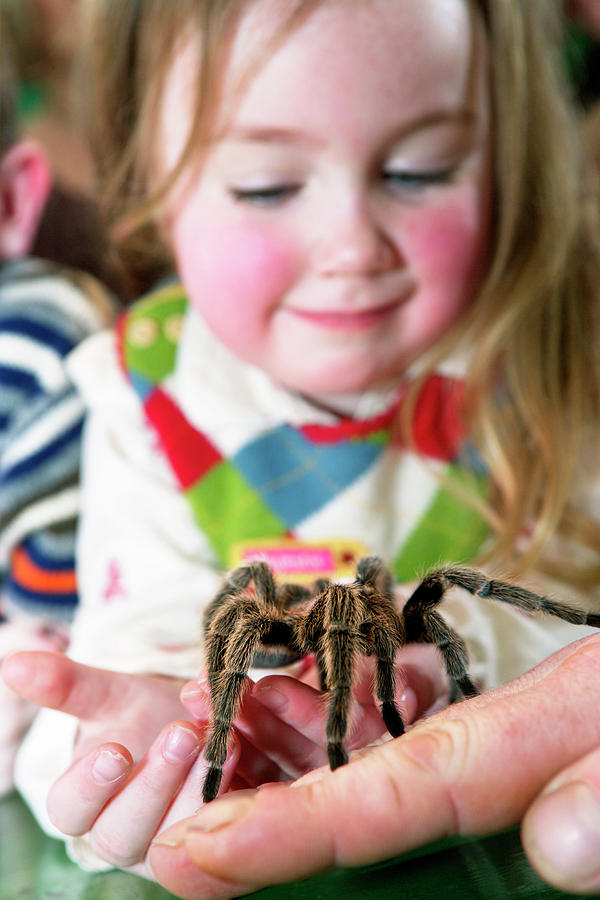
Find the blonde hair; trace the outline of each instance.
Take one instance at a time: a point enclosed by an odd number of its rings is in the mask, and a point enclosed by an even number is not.
[[[581,566],[566,558],[553,574],[586,588],[600,584],[600,524],[574,504],[574,487],[590,440],[600,444],[600,254],[595,182],[580,147],[580,124],[566,83],[561,55],[563,27],[558,4],[542,0],[465,0],[482,18],[487,35],[494,128],[494,232],[487,275],[468,315],[441,343],[430,367],[461,337],[472,347],[468,384],[472,413],[470,424],[476,445],[489,470],[492,492],[484,512],[496,533],[492,553],[517,571],[542,563],[549,569],[547,548],[559,532],[590,550]],[[93,31],[86,44],[94,93],[89,104],[101,181],[100,191],[129,268],[143,290],[172,268],[172,261],[156,227],[156,211],[176,180],[199,156],[209,137],[217,108],[219,83],[243,0],[88,0],[88,23]],[[147,187],[165,77],[181,39],[192,27],[199,40],[196,111],[188,143],[174,172],[150,196]],[[299,0],[287,3],[291,15],[276,39],[281,39],[322,0]],[[533,526],[525,550],[520,539],[527,525]]]
[[[492,475],[496,553],[520,571],[535,564],[563,580],[588,589],[600,585],[600,522],[574,504],[576,483],[582,469],[594,464],[600,482],[600,260],[597,173],[586,158],[581,140],[581,125],[564,76],[562,53],[564,26],[558,5],[540,1],[481,0],[476,4],[482,11],[488,32],[495,131],[495,239],[489,271],[467,324],[473,350],[469,376],[470,393],[481,397],[474,422],[476,438]],[[559,532],[566,540],[566,558],[551,559],[545,551]],[[584,564],[577,564],[570,539],[588,548]],[[532,528],[525,550],[518,550],[525,525]]]

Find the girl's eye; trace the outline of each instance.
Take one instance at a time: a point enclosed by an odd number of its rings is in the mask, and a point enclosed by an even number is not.
[[[385,184],[393,189],[408,191],[423,189],[433,185],[440,185],[449,183],[452,179],[455,171],[454,167],[445,169],[419,172],[420,171],[393,170],[384,170],[382,174],[382,178]]]
[[[233,188],[229,191],[236,202],[247,203],[252,205],[269,207],[281,204],[290,199],[298,193],[300,189],[300,185],[289,183],[253,188]]]

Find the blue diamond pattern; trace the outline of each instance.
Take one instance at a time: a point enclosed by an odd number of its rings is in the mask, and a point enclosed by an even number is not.
[[[288,425],[284,425],[261,435],[247,444],[233,457],[232,462],[249,482],[260,494],[264,502],[291,528],[321,508],[367,471],[385,446],[379,441],[364,439],[343,440],[333,445],[312,443],[300,432]]]

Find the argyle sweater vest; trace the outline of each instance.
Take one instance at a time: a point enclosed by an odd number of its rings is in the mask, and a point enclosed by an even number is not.
[[[432,472],[436,484],[426,504],[388,560],[398,581],[410,581],[442,562],[466,562],[474,557],[490,530],[473,508],[445,486],[450,480],[484,494],[486,481],[464,445],[460,422],[462,382],[436,374],[426,381],[415,404],[411,447],[403,446],[402,431],[398,426],[399,399],[384,413],[367,420],[339,419],[333,424],[280,425],[260,431],[227,459],[218,446],[218,437],[197,429],[188,420],[168,388],[168,378],[176,366],[178,342],[188,303],[180,284],[170,284],[145,296],[122,315],[117,326],[117,344],[121,366],[142,404],[147,421],[155,431],[180,488],[190,504],[194,520],[206,536],[220,564],[226,569],[255,554],[265,558],[279,573],[351,575],[358,553],[381,551],[370,546],[367,534],[363,546],[329,535],[324,542],[297,538],[303,523],[336,501],[389,454],[415,454],[444,475],[444,483]]]

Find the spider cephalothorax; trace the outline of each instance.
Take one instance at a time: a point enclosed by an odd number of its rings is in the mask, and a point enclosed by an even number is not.
[[[404,733],[404,723],[394,701],[395,685],[394,658],[397,650],[408,643],[430,643],[437,646],[445,663],[452,698],[474,696],[478,691],[468,675],[468,658],[465,643],[435,609],[448,589],[456,585],[476,596],[505,602],[530,612],[545,612],[570,622],[600,627],[600,614],[578,610],[514,585],[488,578],[482,572],[459,566],[437,569],[425,577],[400,611],[394,599],[392,578],[379,557],[365,557],[358,562],[355,581],[347,585],[318,580],[311,590],[301,585],[277,584],[267,564],[258,561],[235,570],[206,610],[204,625],[207,661],[213,708],[211,730],[205,753],[209,766],[203,789],[205,803],[217,796],[227,751],[227,739],[240,704],[246,677],[251,666],[279,667],[312,653],[316,658],[322,689],[331,695],[326,731],[329,762],[332,770],[348,761],[344,746],[355,664],[358,655],[375,656],[375,691],[387,729],[394,738]]]

